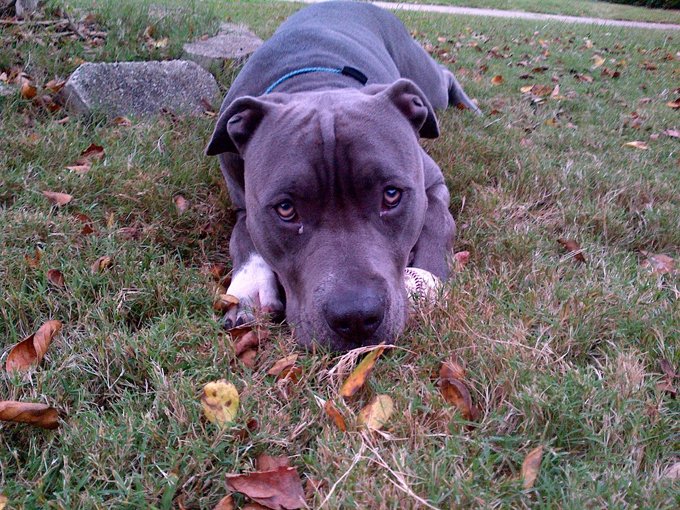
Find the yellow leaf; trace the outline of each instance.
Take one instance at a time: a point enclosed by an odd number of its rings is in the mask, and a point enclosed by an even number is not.
[[[632,141],[624,144],[624,146],[627,146],[635,148],[642,150],[647,150],[648,146],[646,142],[640,141]]]
[[[392,399],[387,395],[378,395],[365,407],[359,412],[358,419],[358,423],[372,430],[377,430],[383,427],[393,413],[394,407]]]
[[[496,75],[491,79],[491,83],[496,86],[502,84],[504,81],[504,79],[502,75]]]
[[[205,416],[209,421],[218,425],[226,425],[234,420],[238,412],[239,402],[239,394],[235,386],[223,379],[215,382],[211,382],[205,385],[201,399],[202,404]]]
[[[521,471],[524,489],[528,489],[533,487],[539,473],[542,457],[543,446],[539,446],[528,453],[523,462]]]
[[[5,496],[1,494],[0,495],[0,510],[4,510],[8,502],[8,498]]]
[[[594,64],[591,69],[596,69],[604,64],[606,60],[604,58],[599,55],[594,55],[592,58]]]
[[[364,358],[345,381],[340,390],[340,395],[345,398],[350,397],[356,393],[364,384],[369,374],[376,362],[378,357],[381,355],[385,348],[384,347],[380,347],[373,350],[368,354]]]

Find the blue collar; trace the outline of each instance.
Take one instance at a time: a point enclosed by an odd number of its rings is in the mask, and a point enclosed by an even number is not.
[[[315,67],[309,67],[298,69],[288,73],[281,77],[273,83],[265,90],[264,94],[269,94],[278,86],[282,83],[295,76],[315,72],[324,72],[336,74],[340,74],[351,77],[358,81],[363,85],[367,84],[368,78],[362,72],[354,68],[347,66],[341,68]]]

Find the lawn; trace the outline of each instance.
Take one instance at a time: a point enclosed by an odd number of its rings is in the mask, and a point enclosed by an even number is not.
[[[680,110],[668,106],[679,99],[677,33],[409,13],[399,13],[418,40],[451,68],[485,113],[484,118],[451,109],[439,114],[442,137],[425,145],[446,174],[459,231],[456,251],[470,251],[469,264],[456,270],[435,310],[419,314],[397,343],[379,359],[365,387],[344,403],[337,392],[355,357],[297,350],[286,325],[261,324],[270,338],[261,344],[252,370],[240,362],[213,309],[216,283],[205,269],[216,262],[229,265],[228,238],[233,218],[216,159],[201,155],[215,121],[211,116],[189,119],[167,116],[123,125],[100,118],[76,120],[13,94],[0,100],[0,399],[47,403],[57,408],[63,420],[55,432],[0,421],[0,493],[8,497],[10,509],[213,508],[227,492],[226,474],[252,471],[259,453],[288,456],[307,487],[308,507],[333,509],[478,508],[673,508],[678,499],[680,408],[661,369],[662,359],[680,368],[680,278],[645,264],[654,253],[680,259],[680,142]],[[147,1],[50,2],[48,17],[61,5],[76,21],[87,15],[106,36],[96,43],[60,36],[51,24],[0,25],[0,72],[26,71],[40,89],[52,78],[66,78],[83,61],[168,59],[180,56],[183,41],[216,31],[219,21],[244,22],[264,38],[298,5],[269,2],[177,2],[183,9],[150,18]],[[53,318],[64,323],[42,362],[26,375],[8,375],[3,368],[9,348]],[[240,391],[241,408],[233,425],[220,429],[203,418],[200,399],[204,384],[224,377]],[[450,358],[465,368],[464,382],[481,414],[472,424],[439,394],[438,370]],[[396,410],[380,434],[368,432],[353,422],[359,410],[377,394],[390,394]],[[92,142],[103,146],[106,155],[83,176],[67,169]],[[301,373],[298,382],[266,375],[274,362],[296,352]],[[526,455],[540,445],[544,456],[533,488],[524,489],[520,470]],[[348,421],[348,432],[341,432],[321,408],[325,400],[333,401]],[[74,198],[68,205],[54,208],[41,191],[69,192]],[[577,241],[586,262],[582,264],[556,240]],[[217,77],[226,90],[237,68],[227,65]],[[168,46],[149,44],[143,32],[151,24],[155,41],[168,37]],[[62,271],[64,288],[48,281],[49,269]],[[111,256],[111,266],[94,272],[92,265],[101,256]],[[174,202],[181,194],[190,206],[181,215]],[[645,150],[624,144],[644,141]],[[81,214],[91,219],[89,234]]]
[[[598,0],[401,0],[401,3],[414,3],[446,5],[521,11],[550,14],[557,14],[575,16],[597,17],[608,19],[629,20],[668,23],[680,23],[680,11],[676,10],[652,9],[641,7],[614,3]],[[396,2],[399,0],[385,0],[391,2]]]

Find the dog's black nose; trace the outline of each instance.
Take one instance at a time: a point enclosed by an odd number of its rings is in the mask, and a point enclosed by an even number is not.
[[[335,293],[324,306],[324,315],[331,329],[343,338],[359,345],[363,345],[365,341],[371,337],[382,323],[385,311],[385,301],[379,292],[367,288],[363,288],[355,291],[346,291]]]

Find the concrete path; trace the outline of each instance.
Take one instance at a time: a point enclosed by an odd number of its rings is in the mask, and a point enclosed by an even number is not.
[[[636,28],[675,31],[680,30],[680,24],[643,22],[637,21],[612,20],[608,19],[545,14],[506,10],[448,6],[442,5],[429,5],[406,3],[398,3],[375,1],[374,4],[386,9],[423,12],[432,12],[457,15],[490,17],[546,21],[553,21],[565,23],[585,24],[629,28]],[[327,0],[282,0],[285,1],[299,3],[319,3]]]

